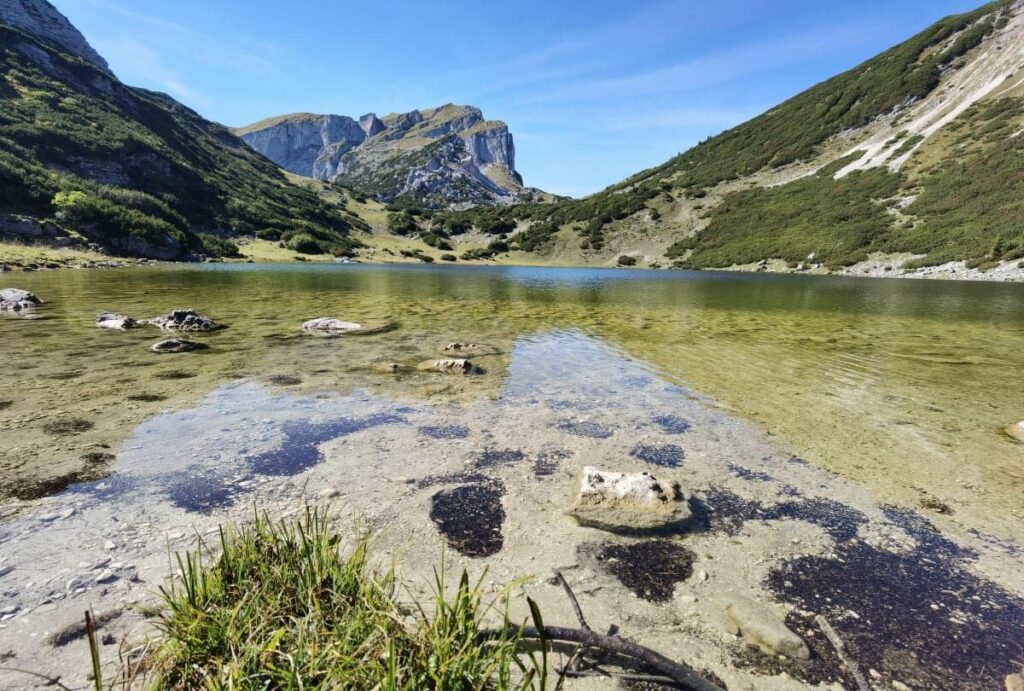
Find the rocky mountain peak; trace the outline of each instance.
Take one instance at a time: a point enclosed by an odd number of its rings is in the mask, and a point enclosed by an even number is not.
[[[515,169],[515,150],[512,136],[504,122],[486,120],[479,108],[448,103],[439,107],[380,116],[369,113],[355,120],[346,116],[299,114],[265,119],[236,131],[250,146],[291,172],[316,178],[339,181],[386,201],[405,195],[436,204],[508,203],[516,200],[524,191],[522,178]]]
[[[80,57],[108,74],[112,74],[107,63],[91,46],[80,32],[47,0],[0,0],[0,23],[7,24],[27,33],[40,40],[58,47],[63,51]]]

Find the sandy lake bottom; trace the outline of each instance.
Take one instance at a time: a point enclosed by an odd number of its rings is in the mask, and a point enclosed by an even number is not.
[[[715,675],[731,689],[851,688],[852,681],[813,619],[825,614],[877,688],[994,689],[1024,659],[1024,447],[1001,435],[999,428],[1024,416],[1024,397],[1014,376],[1024,369],[1024,293],[1020,286],[926,285],[837,279],[692,276],[684,280],[645,272],[301,267],[272,269],[163,269],[4,275],[0,283],[31,290],[47,301],[41,319],[0,321],[5,364],[0,422],[0,688],[32,688],[39,680],[3,667],[43,671],[81,685],[88,667],[85,643],[67,631],[88,607],[104,617],[108,656],[147,631],[142,611],[171,572],[174,552],[215,538],[218,524],[245,522],[256,506],[274,516],[299,516],[308,503],[328,506],[341,527],[370,532],[380,564],[396,563],[411,599],[426,596],[435,566],[481,575],[492,594],[515,580],[513,614],[525,617],[524,594],[539,601],[548,623],[573,624],[574,616],[551,572],[562,570],[595,629],[616,625],[621,634]],[[692,521],[668,533],[638,538],[578,526],[566,515],[573,479],[584,466],[650,474],[680,483],[691,494]],[[199,338],[207,351],[157,356],[146,347],[161,336],[153,328],[102,334],[90,320],[106,308],[143,317],[190,305],[231,327]],[[765,604],[806,640],[814,655],[806,663],[753,653],[728,631],[721,606],[735,594]],[[415,372],[412,367],[458,339],[491,346],[470,377]],[[396,330],[366,337],[318,338],[298,333],[299,322],[318,316],[397,323]],[[571,688],[609,688],[607,680],[585,679]],[[397,375],[378,371],[380,361],[402,364]]]

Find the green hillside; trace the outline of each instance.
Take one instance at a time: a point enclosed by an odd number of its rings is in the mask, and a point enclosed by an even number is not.
[[[813,253],[817,262],[835,268],[862,261],[872,252],[923,254],[911,265],[936,264],[956,259],[979,265],[1023,256],[1021,137],[1014,136],[1024,124],[1024,100],[1018,90],[987,97],[965,110],[922,145],[925,136],[896,132],[892,138],[906,137],[895,154],[914,152],[909,162],[896,171],[884,165],[833,180],[844,149],[869,136],[880,121],[895,127],[914,104],[947,92],[944,80],[981,58],[987,41],[1006,28],[1016,10],[1011,0],[998,0],[965,14],[947,17],[907,41],[846,72],[809,89],[748,122],[709,139],[653,169],[647,170],[590,197],[561,203],[472,210],[451,217],[486,231],[509,232],[509,222],[516,222],[520,233],[509,238],[523,250],[539,253],[561,251],[566,233],[577,234],[582,261],[609,262],[630,246],[621,238],[639,235],[662,238],[665,259],[682,266],[721,267],[778,258],[795,265]],[[1019,30],[1009,40],[1020,41]]]
[[[79,57],[70,55],[9,26],[0,25],[0,213],[18,213],[49,219],[116,254],[182,258],[193,253],[220,255],[234,252],[229,236],[256,233],[293,244],[308,241],[338,252],[349,252],[355,243],[348,236],[349,222],[343,212],[322,201],[317,194],[289,183],[278,166],[261,157],[222,126],[205,120],[166,95],[128,87]]]

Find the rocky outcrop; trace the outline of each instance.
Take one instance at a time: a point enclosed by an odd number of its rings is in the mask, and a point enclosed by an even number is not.
[[[646,473],[623,473],[604,471],[587,465],[578,479],[576,497],[568,513],[581,524],[615,532],[641,532],[682,525],[690,519],[692,514],[686,495],[677,482],[663,482]]]
[[[70,237],[65,231],[55,224],[41,220],[35,217],[15,214],[0,214],[0,240],[34,244],[43,243],[56,247],[68,247],[82,243]]]
[[[40,299],[30,292],[18,289],[8,288],[6,289],[0,289],[0,312],[7,312],[19,314],[23,314],[29,312],[42,303]]]
[[[45,0],[1,0],[0,5],[0,22],[14,27],[62,50],[85,60],[108,74],[112,74],[107,63],[91,46],[80,32],[51,4]]]
[[[146,320],[145,323],[156,326],[162,330],[196,332],[208,332],[224,328],[209,318],[199,314],[193,309],[178,309],[163,315]]]
[[[478,108],[448,104],[439,108],[378,117],[370,112],[357,120],[339,115],[296,114],[266,119],[235,131],[252,147],[291,172],[320,179],[337,181],[386,201],[405,195],[438,205],[461,203],[511,203],[524,194],[522,178],[515,169],[515,150],[512,136],[504,122],[486,121]]]

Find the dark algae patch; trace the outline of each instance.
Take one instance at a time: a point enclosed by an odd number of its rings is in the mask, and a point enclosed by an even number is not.
[[[503,546],[502,526],[505,518],[505,513],[502,504],[503,488],[499,483],[489,482],[439,490],[431,499],[430,518],[452,548],[465,556],[474,557],[486,557],[497,553]]]
[[[741,479],[750,481],[769,482],[773,480],[770,474],[760,471],[755,470],[733,463],[729,463],[728,467],[731,474]]]
[[[435,426],[423,426],[418,428],[418,433],[423,436],[435,439],[464,439],[469,436],[470,432],[468,427],[461,425],[437,425]]]
[[[540,453],[535,459],[533,465],[533,474],[536,478],[540,478],[553,476],[560,466],[562,461],[568,459],[571,455],[568,451],[562,450],[552,450]]]
[[[140,402],[157,402],[166,400],[166,396],[159,394],[141,393],[143,394],[135,394],[127,396],[128,400]]]
[[[298,377],[287,375],[272,375],[267,379],[270,384],[281,386],[295,386],[302,383],[302,379]]]
[[[49,422],[43,425],[43,430],[48,434],[55,436],[70,436],[79,434],[93,429],[95,425],[91,421],[79,418],[66,418]]]
[[[691,423],[684,418],[672,415],[660,415],[652,418],[652,421],[657,425],[665,432],[669,434],[682,434],[688,432],[691,428]]]
[[[527,458],[523,451],[516,449],[507,449],[503,450],[488,450],[482,453],[475,463],[475,467],[480,468],[486,468],[511,465],[524,461]]]
[[[613,431],[597,422],[589,421],[578,422],[566,420],[558,423],[557,428],[569,434],[580,437],[602,439],[610,438],[613,434]]]
[[[4,410],[8,408],[13,405],[13,401],[5,400],[0,400],[0,411]]]
[[[154,375],[155,378],[163,380],[180,380],[192,378],[198,376],[198,373],[189,371],[179,370],[171,370],[164,372],[158,373]]]
[[[236,501],[243,488],[225,484],[222,478],[212,473],[208,473],[199,470],[175,481],[166,489],[166,494],[171,503],[180,508],[193,512],[207,514],[216,509],[230,506]]]
[[[676,584],[692,577],[695,554],[678,543],[670,540],[648,540],[625,545],[615,544],[585,544],[580,546],[579,551],[597,561],[601,568],[617,578],[622,584],[640,598],[659,603],[671,600]]]
[[[682,465],[685,455],[684,450],[676,444],[666,444],[664,445],[639,445],[633,448],[630,453],[631,456],[646,463],[662,467],[674,468]]]
[[[841,635],[849,655],[864,669],[875,669],[881,676],[880,684],[889,689],[897,681],[915,689],[961,689],[971,691],[1001,688],[1006,675],[1016,671],[1024,654],[1024,599],[974,575],[968,567],[979,555],[943,536],[921,515],[911,510],[889,507],[884,510],[887,520],[908,534],[917,544],[911,549],[890,551],[867,544],[858,537],[858,528],[868,520],[860,511],[839,502],[821,498],[787,501],[770,507],[719,489],[706,492],[697,512],[706,529],[736,534],[745,521],[801,520],[822,527],[836,542],[829,555],[798,557],[771,570],[764,585],[775,597],[796,607],[786,624],[804,638],[816,653],[808,664],[786,663],[746,650],[737,661],[769,673],[786,672],[809,683],[840,680],[850,689],[854,683],[815,623],[814,616],[821,612]]]

